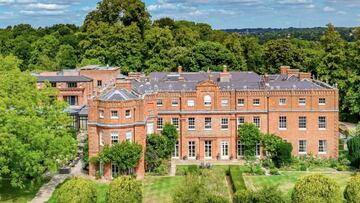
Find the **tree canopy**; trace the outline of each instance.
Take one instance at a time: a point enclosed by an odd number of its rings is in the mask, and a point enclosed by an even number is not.
[[[36,79],[27,72],[20,72],[18,66],[21,61],[12,56],[4,57],[0,56],[0,160],[0,178],[9,178],[13,187],[22,187],[24,182],[29,179],[32,181],[40,181],[45,171],[55,172],[60,167],[67,163],[76,155],[76,142],[69,127],[70,123],[70,119],[64,111],[66,104],[53,99],[57,93],[55,89],[48,86],[39,91],[36,86]]]

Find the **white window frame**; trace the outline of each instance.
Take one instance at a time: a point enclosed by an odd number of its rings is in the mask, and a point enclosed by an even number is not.
[[[158,117],[157,120],[157,130],[162,130],[163,128],[164,123],[163,122],[163,118],[162,117]]]
[[[212,159],[212,152],[213,154],[212,145],[212,141],[210,140],[205,140],[204,143],[204,158],[207,159]]]
[[[279,105],[286,105],[287,103],[287,99],[285,98],[280,98],[279,101]]]
[[[307,105],[306,104],[306,98],[299,98],[298,101],[298,105],[303,106]]]
[[[115,178],[114,176],[114,172],[115,173],[119,174],[120,170],[119,167],[113,164],[111,164],[111,177],[114,178]]]
[[[153,122],[149,122],[148,124],[147,122],[147,134],[149,135],[154,133],[154,123]]]
[[[196,142],[194,141],[188,141],[188,159],[196,159]]]
[[[225,160],[229,159],[229,141],[225,140],[224,140],[220,142],[220,153],[221,159]]]
[[[244,106],[245,104],[245,100],[243,98],[239,98],[238,100],[237,98],[237,106]]]
[[[104,110],[99,110],[99,118],[104,118]]]
[[[318,145],[318,154],[327,154],[327,140],[319,140]]]
[[[113,131],[112,133],[111,131],[110,141],[111,145],[117,143],[119,143],[119,132],[115,131]]]
[[[256,127],[261,128],[261,117],[259,116],[254,116],[253,119],[253,125],[254,123]],[[256,120],[260,121],[257,123]]]
[[[196,128],[196,119],[194,117],[190,117],[189,119],[188,117],[188,130],[195,130]]]
[[[131,110],[126,110],[125,113],[125,118],[131,118],[132,117],[131,112]]]
[[[327,124],[327,120],[326,116],[319,116],[318,119],[318,129],[321,130],[326,130]]]
[[[158,99],[156,103],[158,107],[164,106],[163,105],[163,100],[159,99]]]
[[[175,158],[176,159],[180,157],[180,146],[179,141],[177,141],[174,147],[174,149],[172,153],[172,158]]]
[[[287,130],[287,117],[285,116],[279,116],[279,130]]]
[[[212,99],[210,95],[205,95],[204,98],[204,106],[211,106],[212,104]]]
[[[299,140],[298,145],[298,154],[307,154],[307,140]],[[304,146],[300,146],[303,144],[306,144]],[[301,150],[301,148],[304,148],[304,150]]]
[[[99,142],[100,146],[104,146],[104,141],[103,132],[101,129],[99,132]]]
[[[178,106],[179,106],[179,100],[172,100],[171,104],[173,105],[171,106],[175,106],[173,107]]]
[[[133,135],[132,131],[128,131],[130,132],[126,132],[125,136],[126,140],[130,141],[131,143],[133,140]]]
[[[260,143],[257,143],[255,147],[255,156],[259,158],[261,155],[261,147]]]
[[[321,105],[326,105],[326,98],[319,98],[318,104]]]
[[[204,130],[211,130],[212,128],[212,118],[210,117],[205,117],[204,120]]]
[[[187,106],[190,107],[194,107],[195,105],[195,100],[191,99],[187,100]]]
[[[254,98],[253,101],[253,106],[259,106],[260,104],[260,99],[258,98]]]
[[[298,126],[299,130],[306,130],[307,128],[307,117],[305,116],[299,116],[298,119]]]
[[[221,130],[228,130],[229,128],[229,118],[221,118],[220,122],[221,124]]]
[[[226,107],[229,106],[229,100],[225,99],[221,100],[221,105],[222,107]]]
[[[242,141],[238,140],[237,141],[237,157],[239,158],[243,158],[245,155],[245,145],[240,142]]]
[[[110,114],[110,118],[113,119],[118,119],[119,117],[119,112],[115,110],[111,110]],[[116,116],[115,114],[116,111]]]
[[[241,125],[243,125],[245,122],[245,117],[243,116],[241,116],[237,118],[237,128],[240,129]]]
[[[173,117],[175,118],[171,118],[172,124],[173,125],[177,128],[175,129],[179,129],[180,123],[179,118],[177,117]]]

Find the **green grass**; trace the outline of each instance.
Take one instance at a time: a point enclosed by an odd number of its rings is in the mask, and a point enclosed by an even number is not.
[[[316,172],[303,172],[287,171],[283,171],[285,172],[281,172],[281,175],[275,176],[248,176],[244,175],[245,183],[246,181],[247,188],[256,190],[261,188],[262,187],[267,185],[270,186],[278,186],[280,190],[284,192],[287,196],[290,199],[293,188],[297,179],[301,177]],[[346,185],[349,180],[351,176],[351,173],[345,172],[344,173],[340,172],[336,172],[322,171],[323,172],[318,172],[320,173],[328,176],[332,178],[337,182],[338,182],[341,188],[341,190],[344,190]]]
[[[106,192],[108,188],[108,184],[102,183],[100,183],[94,182],[97,193],[97,203],[103,203],[107,202],[105,200],[106,196]],[[58,192],[58,188],[61,186],[58,186],[56,190],[55,190],[53,194],[47,203],[57,203]]]
[[[12,188],[9,181],[5,180],[1,180],[3,181],[0,181],[0,202],[8,203],[12,202],[21,203],[25,203],[33,199],[41,186],[44,182],[32,185],[29,182],[25,183],[25,188],[21,189],[16,188]]]
[[[152,203],[163,202],[163,203],[172,202],[172,198],[171,196],[177,186],[181,183],[184,178],[183,176],[166,177],[154,176],[146,176],[143,182],[143,196],[144,202],[148,203]]]

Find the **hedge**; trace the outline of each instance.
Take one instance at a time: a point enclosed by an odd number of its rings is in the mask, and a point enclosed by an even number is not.
[[[57,200],[58,203],[95,203],[97,199],[96,190],[96,189],[92,181],[84,178],[79,177],[75,177],[67,180],[66,181],[63,185],[61,185],[58,191],[58,195]]]
[[[246,186],[242,173],[243,173],[240,167],[238,166],[229,166],[229,172],[230,178],[232,185],[234,191],[246,190],[247,189]]]
[[[359,203],[360,201],[360,173],[357,174],[351,178],[351,179],[348,183],[344,192],[344,196],[347,201],[347,203]]]

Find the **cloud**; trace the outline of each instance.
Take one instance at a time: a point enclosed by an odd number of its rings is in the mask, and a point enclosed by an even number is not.
[[[32,3],[26,6],[29,8],[37,9],[52,10],[59,10],[64,9],[68,7],[68,5],[64,5],[51,3],[50,4],[44,3]]]
[[[327,6],[323,8],[323,11],[327,12],[331,12],[335,11],[335,8],[328,6]]]

